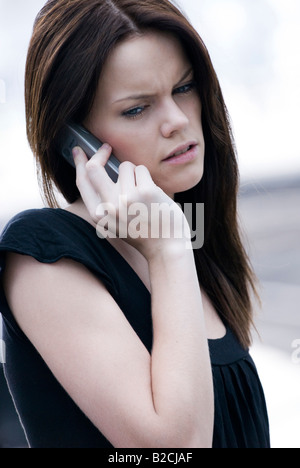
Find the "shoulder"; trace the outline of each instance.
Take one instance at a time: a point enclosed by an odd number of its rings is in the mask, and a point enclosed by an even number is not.
[[[49,208],[41,208],[39,209],[29,209],[21,212],[15,215],[6,225],[1,235],[1,239],[8,232],[13,229],[17,229],[21,227],[32,226],[32,224],[36,225],[42,223],[54,218],[57,211],[58,210]]]
[[[6,253],[12,253],[30,257],[38,262],[46,264],[52,264],[64,259],[72,260],[84,266],[101,279],[111,292],[116,293],[116,281],[113,277],[111,267],[114,263],[115,253],[108,243],[98,238],[96,229],[80,217],[62,209],[43,208],[23,211],[11,219],[2,232],[0,239],[0,274],[13,256]],[[30,261],[31,266],[37,269],[37,262]],[[29,260],[23,261],[24,264],[29,265]]]
[[[11,234],[26,235],[29,231],[33,234],[38,231],[39,235],[44,234],[63,233],[65,228],[69,229],[73,227],[74,229],[81,224],[83,224],[85,228],[87,223],[79,217],[62,209],[48,208],[43,208],[41,209],[32,209],[21,212],[14,216],[6,225],[0,237],[0,242],[6,241]]]
[[[53,236],[54,232],[57,231],[58,224],[57,219],[56,210],[44,208],[45,209],[35,209],[27,210],[17,214],[8,222],[0,236],[0,242],[1,250],[12,247],[21,248],[23,244],[29,246],[33,245],[38,237],[47,240],[48,236]]]
[[[69,213],[61,209],[42,208],[23,211],[12,218],[5,227],[0,238],[0,251],[13,251],[13,252],[32,256],[41,261],[55,261],[63,255],[71,255],[72,251],[78,251],[78,244],[83,236],[97,237],[92,227],[82,219]]]

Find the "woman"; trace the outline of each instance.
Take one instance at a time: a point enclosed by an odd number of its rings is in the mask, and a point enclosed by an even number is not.
[[[208,54],[199,36],[177,8],[166,0],[49,0],[38,16],[29,48],[26,70],[26,107],[28,138],[38,163],[45,196],[50,208],[28,211],[15,217],[4,230],[1,242],[3,286],[1,308],[4,317],[7,348],[6,376],[30,446],[42,447],[269,447],[268,420],[262,388],[248,350],[252,320],[250,293],[255,289],[253,276],[239,237],[236,209],[238,175],[235,154],[225,107],[219,84]],[[155,204],[164,205],[169,213],[175,213],[186,233],[190,226],[181,208],[185,204],[205,203],[205,241],[202,248],[193,248],[192,238],[175,231],[169,236],[143,236],[130,233],[128,212],[135,202],[149,209]],[[80,123],[105,143],[90,161],[78,146],[73,153],[77,173],[57,151],[56,139],[64,124],[72,120]],[[104,168],[112,150],[120,163],[118,183],[111,181]],[[149,232],[157,220],[141,215],[137,232]],[[104,223],[112,221],[103,208],[113,206],[117,228],[105,230]],[[56,188],[70,204],[64,209],[59,209],[55,197]]]

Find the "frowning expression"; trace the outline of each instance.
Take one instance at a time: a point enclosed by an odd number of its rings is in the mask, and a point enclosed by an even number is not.
[[[147,166],[155,183],[171,196],[195,186],[203,176],[205,146],[201,120],[201,103],[194,81],[193,69],[180,43],[173,35],[157,32],[148,32],[141,36],[135,36],[119,44],[110,55],[104,67],[99,81],[95,100],[85,123],[86,127],[102,141],[111,144],[113,152],[120,162],[129,161],[137,165],[141,164]]]

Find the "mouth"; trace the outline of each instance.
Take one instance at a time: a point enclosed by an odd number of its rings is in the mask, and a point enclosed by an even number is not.
[[[187,155],[193,152],[197,145],[195,142],[193,142],[186,144],[182,145],[177,148],[171,153],[162,161],[165,161],[179,159],[185,155]]]

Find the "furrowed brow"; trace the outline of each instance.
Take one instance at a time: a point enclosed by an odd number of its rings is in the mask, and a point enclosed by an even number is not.
[[[142,94],[136,94],[124,97],[113,102],[113,104],[114,104],[129,100],[139,100],[148,99],[154,96],[152,95],[154,94],[144,94],[140,93]],[[193,72],[193,68],[192,67],[187,70],[184,73],[180,79],[175,85],[174,88],[175,88],[181,83]]]

